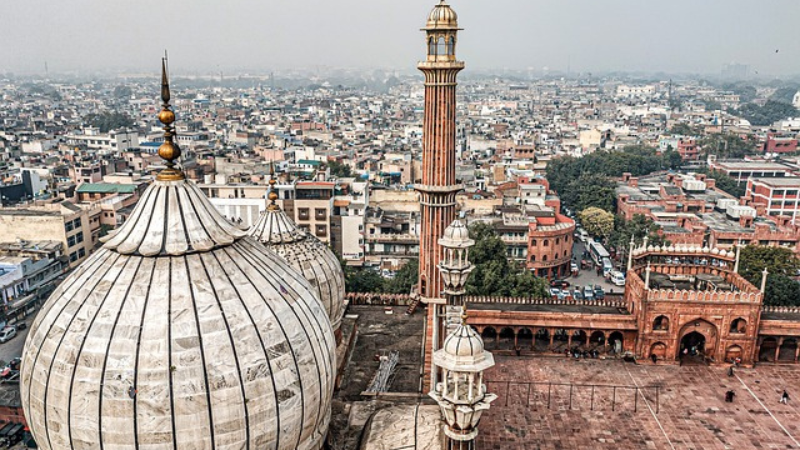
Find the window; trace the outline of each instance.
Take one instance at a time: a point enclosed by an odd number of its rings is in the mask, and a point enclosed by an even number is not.
[[[86,253],[84,248],[80,248],[77,253],[78,253],[78,257],[81,258],[85,257]]]
[[[70,254],[69,257],[70,262],[74,262],[78,260],[77,252],[74,252]]]
[[[447,53],[445,41],[445,37],[439,37],[438,41],[437,42],[436,55],[446,55]]]
[[[545,262],[548,260],[548,256],[546,255],[544,255],[542,259],[544,263]]]
[[[76,243],[80,243],[83,242],[84,238],[83,234],[84,233],[80,232],[75,235]]]
[[[536,260],[536,255],[531,255],[531,262],[535,262]]]
[[[309,213],[309,208],[298,208],[298,216],[299,220],[309,220],[309,216],[310,212]]]
[[[547,247],[549,244],[549,242],[546,238],[543,242],[543,246]]]
[[[316,208],[315,211],[315,219],[319,220],[323,220],[328,217],[327,216],[327,211],[323,208]]]
[[[67,233],[73,231],[73,225],[72,221],[65,223],[65,230]]]
[[[536,239],[532,239],[531,242],[531,246],[537,246],[537,241]]]
[[[68,247],[71,247],[75,245],[76,244],[76,240],[75,236],[71,236],[67,238]]]
[[[316,236],[319,237],[325,237],[327,234],[327,225],[317,225],[316,228]]]
[[[558,238],[556,238],[555,243],[557,245],[559,245],[560,241],[560,239]]]

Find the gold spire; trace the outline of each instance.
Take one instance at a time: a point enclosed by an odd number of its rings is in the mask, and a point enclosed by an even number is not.
[[[176,118],[175,114],[171,109],[169,102],[171,98],[166,66],[166,56],[162,60],[162,85],[161,89],[162,109],[157,116],[159,121],[164,125],[164,143],[158,148],[158,153],[166,162],[167,168],[161,171],[157,176],[157,180],[164,181],[173,181],[182,180],[186,177],[180,169],[175,167],[175,160],[179,158],[181,154],[180,149],[177,144],[173,142],[174,132],[172,125]]]
[[[270,187],[268,197],[270,203],[267,209],[270,211],[276,211],[280,209],[276,202],[278,195],[275,189],[275,185],[277,184],[275,177],[274,162],[270,160],[270,178],[269,183]]]

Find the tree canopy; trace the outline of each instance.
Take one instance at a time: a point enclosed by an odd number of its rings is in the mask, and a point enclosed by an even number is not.
[[[673,135],[690,136],[699,134],[698,130],[688,124],[684,122],[678,122],[673,125],[669,130],[669,134]]]
[[[743,139],[737,135],[729,134],[711,134],[705,136],[698,141],[698,145],[700,146],[702,153],[706,155],[711,154],[716,155],[720,158],[740,158],[757,153],[757,145],[755,141],[750,139]]]
[[[602,238],[604,241],[608,239],[614,229],[614,215],[611,213],[596,207],[590,207],[583,210],[579,213],[580,220],[583,227],[588,233],[596,237]]]
[[[791,104],[773,100],[768,100],[762,107],[754,103],[748,103],[741,106],[738,111],[738,114],[748,120],[752,125],[759,126],[765,126],[770,125],[774,122],[792,117],[796,117],[800,112]]]
[[[352,170],[350,166],[344,163],[334,160],[327,163],[331,175],[336,177],[343,178],[352,177],[353,175]]]
[[[768,305],[783,306],[800,306],[800,285],[790,277],[794,276],[800,268],[800,259],[797,258],[792,250],[787,248],[755,245],[749,245],[741,249],[739,270],[739,274],[756,286],[760,286],[763,271],[765,266],[769,273],[767,281],[764,303]]]
[[[669,151],[659,154],[651,147],[637,145],[627,147],[618,151],[599,150],[580,158],[568,156],[556,158],[549,162],[546,175],[552,189],[558,193],[564,205],[578,211],[594,206],[608,211],[613,210],[615,184],[611,177],[620,177],[625,173],[630,173],[634,176],[640,176],[661,170],[680,168],[681,160],[680,155],[674,151]]]
[[[468,279],[466,290],[468,295],[507,296],[542,298],[549,296],[548,289],[549,285],[546,279],[537,277],[531,272],[508,259],[505,245],[489,223],[477,222],[469,227],[470,237],[477,242],[470,252],[470,260],[476,267]]]
[[[103,112],[98,114],[93,113],[84,116],[83,121],[88,126],[98,127],[102,133],[106,133],[111,130],[133,127],[134,121],[126,114],[118,112]]]
[[[733,196],[738,199],[746,194],[746,180],[739,183],[733,178],[721,171],[712,170],[706,167],[704,167],[697,170],[698,173],[702,173],[715,180],[715,187]]]
[[[614,221],[614,229],[609,238],[609,245],[618,249],[618,253],[627,254],[632,235],[636,245],[641,245],[645,236],[648,236],[648,245],[663,245],[669,243],[658,233],[661,227],[651,219],[641,214],[635,214],[631,220],[626,220],[620,215],[615,216]]]

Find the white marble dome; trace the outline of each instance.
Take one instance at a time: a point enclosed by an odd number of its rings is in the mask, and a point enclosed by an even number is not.
[[[339,260],[329,248],[317,238],[301,230],[288,218],[284,211],[272,203],[267,208],[248,232],[251,236],[279,255],[306,278],[315,289],[326,311],[334,330],[339,330],[345,307],[345,277]]]
[[[127,222],[59,286],[40,311],[32,325],[23,351],[20,389],[21,401],[32,433],[40,449],[61,450],[80,448],[127,449],[241,449],[316,450],[321,447],[328,429],[335,372],[334,335],[325,311],[308,282],[283,260],[225,220],[192,182],[180,180],[157,181],[147,189]]]

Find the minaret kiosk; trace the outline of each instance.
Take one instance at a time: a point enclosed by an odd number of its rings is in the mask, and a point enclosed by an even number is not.
[[[456,217],[456,194],[464,187],[456,181],[456,77],[464,67],[464,62],[456,60],[457,34],[459,30],[456,12],[443,0],[430,12],[426,25],[422,30],[426,33],[427,59],[418,64],[418,69],[425,75],[425,95],[423,127],[421,184],[414,186],[420,195],[421,211],[421,226],[418,293],[422,302],[428,304],[428,322],[425,357],[425,385],[430,386],[431,363],[432,353],[439,348],[446,333],[444,327],[447,302],[444,297],[442,278],[436,266],[444,255],[438,242],[447,227]]]

